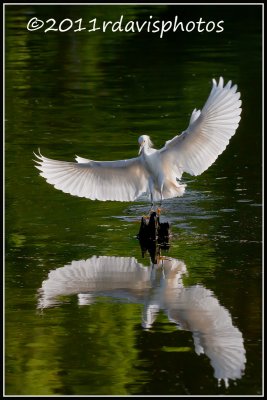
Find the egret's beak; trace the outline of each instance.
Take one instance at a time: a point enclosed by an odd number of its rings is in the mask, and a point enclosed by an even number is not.
[[[145,144],[144,140],[140,145],[139,151],[138,155],[139,154],[141,153],[144,146],[144,142]]]

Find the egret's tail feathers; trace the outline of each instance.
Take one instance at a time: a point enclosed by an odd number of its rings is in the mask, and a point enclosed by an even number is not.
[[[177,182],[175,182],[167,180],[168,181],[165,181],[163,189],[163,200],[175,197],[179,197],[183,196],[184,192],[185,192],[186,184],[180,184]],[[154,199],[156,201],[160,201],[161,199],[161,197],[160,192],[156,191],[155,190]]]
[[[169,181],[165,183],[163,193],[163,199],[166,199],[174,197],[179,197],[183,196],[184,192],[185,192],[186,184],[179,184],[176,182],[174,183],[170,181]]]

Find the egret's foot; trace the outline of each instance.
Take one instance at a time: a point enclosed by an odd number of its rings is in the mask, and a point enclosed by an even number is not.
[[[149,219],[150,217],[150,215],[143,215],[144,220],[145,219]]]
[[[153,214],[151,213],[155,212],[154,205],[152,204],[150,209],[149,214]]]

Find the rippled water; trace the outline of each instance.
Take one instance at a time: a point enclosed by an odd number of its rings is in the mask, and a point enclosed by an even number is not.
[[[6,6],[5,69],[6,86],[5,145],[5,392],[9,395],[153,395],[260,395],[262,388],[262,315],[262,273],[261,104],[261,28],[259,6],[176,6],[32,6]],[[137,156],[137,139],[140,133],[150,134],[156,147],[186,128],[190,114],[195,107],[201,108],[209,93],[212,78],[221,75],[238,83],[244,106],[240,125],[226,150],[209,170],[197,177],[183,176],[187,189],[183,198],[166,200],[160,220],[171,223],[170,250],[161,252],[163,257],[153,269],[148,252],[144,258],[137,238],[141,217],[149,211],[149,204],[145,196],[134,203],[99,202],[73,197],[56,190],[42,179],[34,167],[33,154],[39,148],[48,157],[71,161],[76,154],[93,159],[119,159]],[[87,18],[116,19],[122,14],[135,19],[147,18],[152,13],[163,20],[178,14],[187,18],[225,19],[225,34],[167,34],[163,39],[151,34],[133,34],[97,33],[93,35],[28,32],[25,28],[30,17]]]

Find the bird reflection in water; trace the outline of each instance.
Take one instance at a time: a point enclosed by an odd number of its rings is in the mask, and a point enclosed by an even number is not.
[[[144,304],[142,319],[142,327],[148,331],[152,326],[160,310],[164,312],[172,323],[176,324],[179,329],[187,330],[192,332],[195,351],[198,355],[204,354],[209,358],[214,371],[214,375],[218,382],[224,381],[227,388],[230,380],[240,379],[245,368],[246,359],[242,333],[233,325],[231,316],[228,310],[222,306],[210,290],[201,285],[196,285],[184,287],[182,279],[187,272],[186,266],[183,261],[169,257],[161,257],[159,253],[156,257],[157,264],[152,262],[150,267],[144,266],[133,257],[93,256],[86,260],[73,261],[69,265],[50,271],[47,279],[43,281],[42,286],[39,290],[38,308],[43,309],[61,304],[62,300],[58,296],[78,295],[78,302],[80,306],[92,304],[97,296],[108,296],[128,302]]]

